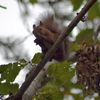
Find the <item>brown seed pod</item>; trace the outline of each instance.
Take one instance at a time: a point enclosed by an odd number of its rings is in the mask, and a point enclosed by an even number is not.
[[[79,83],[84,85],[86,90],[92,90],[96,92],[99,92],[100,94],[100,44],[95,44],[97,45],[87,46],[84,48],[83,48],[77,52],[76,57],[77,55],[77,62],[76,69],[78,81]]]

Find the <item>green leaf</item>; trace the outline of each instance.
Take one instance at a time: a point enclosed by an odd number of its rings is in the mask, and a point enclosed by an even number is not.
[[[73,51],[71,52],[75,51],[74,52],[80,50],[81,46],[81,45],[75,42],[73,42],[70,47],[70,51]]]
[[[84,29],[86,30],[82,30],[78,35],[76,38],[76,42],[75,40],[76,43],[81,43],[86,41],[90,42],[93,41],[93,29]]]
[[[43,54],[41,53],[36,53],[32,60],[32,63],[37,64],[40,62],[43,56]]]
[[[0,65],[0,73],[2,73],[8,68],[9,64],[5,65]]]
[[[28,0],[31,1],[29,2],[33,4],[38,2],[37,1],[37,0]]]
[[[75,74],[75,68],[71,67],[73,66],[71,62],[65,61],[61,62],[58,62],[50,65],[48,71],[48,76],[51,77],[52,80],[51,80],[43,87],[38,91],[38,95],[35,97],[33,97],[37,99],[35,100],[41,100],[39,99],[44,100],[62,100],[66,92],[66,95],[70,95],[74,97],[75,94],[75,98],[81,98],[82,98],[80,94],[76,96],[76,94],[71,93],[71,89],[75,88],[77,89],[81,88],[82,90],[82,87],[78,84],[72,83],[72,79]],[[62,91],[59,90],[62,88],[64,88],[64,90]],[[76,100],[78,99],[74,99]]]
[[[63,99],[63,95],[60,91],[60,90],[54,82],[48,82],[44,87],[40,89],[39,94],[40,94],[38,98],[38,99],[45,100],[62,100]]]
[[[74,8],[74,10],[78,10],[79,8],[82,4],[83,0],[71,0],[71,2]]]
[[[28,64],[27,63],[23,58],[22,60],[18,60],[20,61],[14,63],[10,63],[6,65],[1,65],[0,68],[1,77],[1,81],[4,80],[6,80],[8,82],[13,82],[21,69]],[[4,68],[3,69],[3,67],[4,67]]]
[[[18,84],[14,84],[6,83],[1,83],[0,86],[0,94],[5,95],[10,94],[8,93],[12,93],[15,94],[18,90]]]
[[[88,18],[89,20],[93,20],[93,19],[98,17],[99,19],[100,17],[100,3],[96,2],[93,6],[89,11],[88,14]]]
[[[84,100],[84,96],[83,96],[79,94],[75,94],[73,95],[74,99],[75,100]]]
[[[100,98],[100,96],[95,97],[95,100],[99,100]]]
[[[65,62],[57,63],[50,65],[49,69],[48,70],[49,76],[52,77],[53,77],[54,81],[59,85],[63,84],[65,82],[69,82],[74,75],[75,73],[73,72],[76,72],[72,69],[71,68],[70,63],[67,62],[67,61],[63,61]]]

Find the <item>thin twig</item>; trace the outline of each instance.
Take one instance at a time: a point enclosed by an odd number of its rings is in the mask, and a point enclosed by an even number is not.
[[[7,9],[7,7],[0,5],[1,8],[6,9]]]

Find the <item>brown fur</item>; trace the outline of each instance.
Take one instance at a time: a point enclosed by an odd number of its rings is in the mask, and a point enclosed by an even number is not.
[[[38,26],[34,25],[33,26],[33,33],[36,37],[35,41],[42,49],[43,54],[45,55],[48,50],[49,50],[56,40],[58,37],[60,33],[61,35],[62,31],[62,30],[54,19],[55,18],[51,15],[49,15],[45,17],[40,22]],[[57,50],[56,51],[52,58],[57,60],[60,61],[61,61],[67,58],[65,57],[68,56],[68,41],[67,39],[62,43],[61,44]]]

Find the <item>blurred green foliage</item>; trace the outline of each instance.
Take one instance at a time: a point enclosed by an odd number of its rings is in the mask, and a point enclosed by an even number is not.
[[[29,0],[29,2],[33,4],[38,2],[36,1],[38,0]]]
[[[41,60],[43,56],[43,54],[41,53],[36,53],[32,59],[32,63],[34,64],[38,64]]]
[[[63,97],[71,96],[75,99],[73,100],[84,100],[87,95],[84,95],[84,90],[82,93],[83,88],[84,87],[74,82],[72,82],[76,80],[75,78],[74,80],[76,73],[74,65],[77,62],[66,61],[62,61],[64,62],[60,62],[50,65],[48,71],[48,75],[51,79],[49,82],[38,91],[36,96],[33,97],[33,100],[62,100],[65,98]],[[88,21],[83,23],[80,23],[79,22],[79,26],[76,26],[78,29],[77,35],[73,38],[76,38],[72,41],[71,42],[70,49],[70,53],[75,52],[80,49],[81,49],[81,45],[84,41],[85,42],[88,44],[90,44],[98,40],[99,42],[98,38],[94,39],[96,30],[97,28],[100,24],[100,4],[98,1],[89,11],[87,14],[88,16]],[[10,63],[5,65],[1,65],[0,68],[0,75],[1,73],[0,82],[0,94],[8,94],[11,92],[16,93],[17,90],[18,92],[18,84],[14,83],[13,82],[21,69],[28,64],[25,60],[21,60],[19,61],[14,63]],[[70,3],[73,8],[73,11],[71,17],[75,14],[86,1],[87,0],[69,0]],[[34,64],[38,64],[41,60],[43,56],[41,53],[38,53],[34,55],[31,62]],[[45,1],[47,5],[46,8],[49,4],[55,12],[55,10],[54,8],[53,8],[56,3],[60,3],[59,4],[64,2],[64,0],[54,0],[55,2],[50,2],[50,0],[48,0],[46,1]],[[29,0],[29,4],[30,2],[34,7],[34,4],[39,3],[39,4],[41,3],[37,0]],[[79,93],[75,92],[77,93],[72,92],[73,89],[79,89],[80,91]],[[94,100],[98,100],[100,99],[97,95],[97,97],[94,97],[93,95],[89,96],[96,99]],[[98,23],[95,25],[94,26],[95,19],[96,21],[98,17]],[[20,0],[20,2],[24,5],[25,0]],[[64,14],[64,17],[59,16],[64,19],[66,18]],[[80,24],[84,25],[83,26],[83,28],[80,28],[81,25]],[[56,11],[55,13],[56,15],[57,16],[58,16]],[[44,6],[43,3],[40,5]],[[67,6],[66,8],[63,9],[67,9]],[[48,5],[47,2],[48,1]],[[52,4],[54,3],[54,5]],[[68,19],[67,21],[69,21]],[[90,100],[90,98],[88,99]],[[61,13],[60,14],[61,16]],[[6,82],[3,82],[4,81]]]
[[[92,40],[93,42],[93,29],[85,29],[81,31],[80,32],[76,38],[76,41],[74,42],[79,43],[81,44],[83,42],[87,41],[91,43]]]
[[[0,81],[0,93],[2,94],[15,93],[18,89],[18,84],[14,83],[13,82],[21,69],[27,65],[27,62],[23,59],[21,60],[18,61],[18,62],[6,64],[4,65],[0,65],[0,72],[1,76]]]
[[[100,3],[98,2],[94,4],[93,7],[89,10],[88,15],[88,19],[91,20],[95,19],[96,18],[100,18]]]
[[[78,0],[80,1],[74,0],[70,0],[73,6],[74,11],[75,10],[78,10],[79,8],[82,4],[82,2],[85,0]]]

